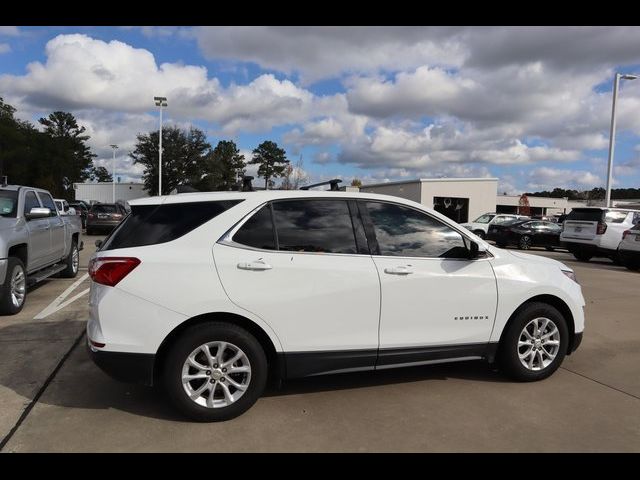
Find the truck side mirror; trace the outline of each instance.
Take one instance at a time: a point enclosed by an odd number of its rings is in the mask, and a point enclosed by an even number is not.
[[[24,216],[29,220],[33,219],[49,217],[52,211],[48,208],[34,207]]]

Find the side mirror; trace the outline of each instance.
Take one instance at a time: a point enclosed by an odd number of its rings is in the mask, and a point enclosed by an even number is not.
[[[103,242],[104,241],[99,239],[95,241],[95,245],[98,249],[99,248],[102,246]]]
[[[470,259],[474,259],[478,257],[479,251],[479,247],[477,243],[475,242],[470,240],[469,243],[468,254],[468,258]]]
[[[28,220],[33,219],[49,217],[52,211],[48,208],[33,207],[25,216]]]

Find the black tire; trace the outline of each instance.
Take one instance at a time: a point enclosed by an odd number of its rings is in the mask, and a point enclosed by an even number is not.
[[[477,230],[473,232],[476,235],[480,238],[484,240],[486,236],[486,234],[481,230]]]
[[[19,306],[13,304],[11,292],[11,280],[16,268],[21,269],[26,281],[26,271],[23,262],[19,259],[15,257],[9,257],[8,260],[5,280],[4,285],[0,287],[0,315],[11,315],[19,313],[23,308],[26,301],[26,282],[25,285],[25,292],[22,302]]]
[[[584,251],[577,250],[572,252],[575,258],[580,261],[587,262],[593,257],[593,255],[589,253]]]
[[[554,251],[555,248],[550,246],[548,246],[544,248],[548,251]]]
[[[501,243],[496,243],[496,246],[500,248],[506,248],[507,246],[507,244],[505,243],[499,242]]]
[[[531,242],[531,237],[527,235],[522,235],[519,240],[518,244],[518,248],[522,250],[528,250],[531,248],[532,240]]]
[[[248,332],[242,328],[235,325],[223,322],[210,322],[187,329],[172,346],[167,356],[162,369],[161,377],[163,385],[170,399],[180,412],[191,419],[201,422],[212,422],[229,420],[240,415],[250,408],[258,399],[264,390],[268,374],[268,367],[266,355],[260,343]],[[241,349],[248,358],[251,369],[251,375],[249,385],[244,394],[236,401],[228,406],[217,408],[208,408],[195,403],[184,390],[182,380],[182,368],[189,355],[200,346],[214,341],[222,341],[230,343]]]
[[[69,253],[64,262],[65,262],[66,268],[60,272],[60,276],[64,278],[76,278],[79,268],[79,252],[77,243],[74,239]],[[78,264],[74,267],[73,262],[73,257],[75,251],[78,260]]]
[[[629,262],[624,265],[627,269],[628,269],[632,271],[636,271],[640,270],[640,263],[635,263]]]
[[[559,368],[567,352],[569,336],[567,322],[557,309],[545,303],[533,302],[524,306],[516,315],[509,324],[500,341],[498,356],[500,367],[509,377],[515,380],[524,382],[541,380],[550,376]],[[546,318],[554,322],[559,332],[560,338],[559,350],[551,363],[542,369],[536,371],[527,369],[520,361],[518,344],[520,335],[527,324],[534,319],[541,317]]]

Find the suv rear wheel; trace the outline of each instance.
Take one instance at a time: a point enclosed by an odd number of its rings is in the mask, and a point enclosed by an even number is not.
[[[501,341],[499,355],[500,365],[508,376],[519,381],[534,381],[543,379],[548,377],[558,369],[565,356],[567,351],[569,336],[568,328],[564,318],[557,309],[550,305],[536,302],[528,304],[520,310],[508,327]]]
[[[576,251],[572,251],[572,252],[574,256],[577,260],[586,262],[590,260],[593,256],[593,255],[585,251],[581,250],[574,250]]]
[[[259,342],[247,331],[235,325],[222,322],[212,322],[195,326],[185,331],[170,350],[163,371],[163,384],[170,398],[177,408],[189,418],[204,422],[224,421],[236,417],[250,408],[262,394],[266,383],[268,366],[265,353]]]

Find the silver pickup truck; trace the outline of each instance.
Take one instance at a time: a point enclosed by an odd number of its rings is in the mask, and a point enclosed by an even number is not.
[[[75,277],[78,273],[79,261],[79,252],[82,248],[81,235],[81,221],[79,216],[60,216],[51,195],[47,190],[24,186],[2,185],[0,189],[0,314],[15,314],[23,308],[27,292],[27,287],[56,274],[69,278]]]

